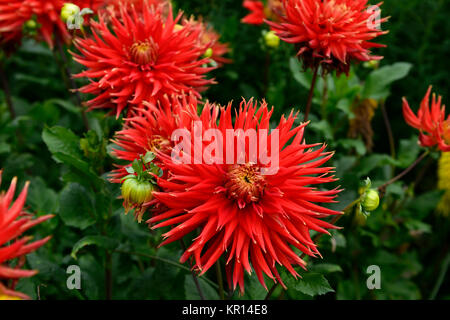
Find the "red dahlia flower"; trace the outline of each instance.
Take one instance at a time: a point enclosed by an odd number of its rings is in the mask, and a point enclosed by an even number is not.
[[[211,49],[210,58],[217,63],[219,68],[225,64],[229,64],[233,61],[223,56],[227,54],[231,51],[228,43],[220,43],[220,35],[211,27],[205,26],[204,32],[201,38],[202,44],[207,44],[207,49],[205,50]]]
[[[106,4],[105,6],[106,10],[101,13],[106,14],[105,19],[107,20],[111,17],[115,17],[120,18],[121,15],[120,10],[121,4],[126,4],[130,11],[129,12],[131,15],[131,8],[134,7],[137,13],[143,13],[143,7],[146,6],[148,7],[154,5],[156,6],[160,4],[166,4],[170,1],[166,0],[105,0]]]
[[[30,243],[31,237],[27,237],[17,238],[32,227],[46,220],[50,219],[52,215],[42,216],[33,220],[31,216],[23,212],[23,208],[26,198],[28,187],[28,182],[14,203],[12,202],[16,187],[16,177],[11,182],[9,189],[6,193],[0,193],[0,300],[17,298],[22,299],[28,299],[26,295],[14,291],[15,283],[17,279],[34,276],[38,272],[34,270],[25,270],[21,269],[25,261],[25,255],[35,250],[45,244],[51,238],[49,237]],[[17,258],[17,262],[15,266],[8,263]],[[8,286],[2,280],[6,281],[10,280],[11,284]],[[1,170],[0,172],[0,183],[1,181]]]
[[[305,67],[316,68],[320,63],[325,70],[335,70],[348,73],[351,60],[359,61],[380,60],[382,56],[371,56],[370,48],[384,47],[384,45],[373,43],[368,41],[388,32],[379,30],[379,25],[388,18],[378,19],[380,4],[373,6],[368,6],[368,0],[283,0],[285,14],[281,17],[281,23],[267,22],[282,40],[296,45],[298,50],[297,54],[303,61]]]
[[[126,168],[130,167],[134,160],[139,160],[147,154],[148,152],[170,154],[174,144],[171,138],[173,131],[180,128],[191,128],[193,121],[199,119],[197,112],[197,102],[195,96],[190,96],[172,97],[169,99],[166,95],[156,105],[147,103],[140,108],[139,114],[125,120],[124,128],[116,134],[114,142],[119,148],[113,150],[114,156],[127,162],[123,165],[116,165],[117,169],[112,172],[111,181],[115,183],[123,183],[122,179],[129,175]],[[154,205],[156,201],[150,203],[136,204],[128,203],[124,198],[124,206],[127,213],[130,208],[134,208],[136,217],[140,222],[145,211],[150,205]],[[154,161],[158,166],[162,167],[162,163],[156,160]],[[165,170],[162,171],[167,174]]]
[[[191,19],[183,21],[183,25],[197,25],[201,27],[202,31],[199,37],[198,41],[198,45],[204,53],[203,57],[209,58],[217,64],[218,68],[233,61],[224,57],[222,57],[231,51],[228,44],[220,42],[220,34],[215,31],[213,27],[209,25],[200,18],[196,20],[192,17]]]
[[[117,132],[113,141],[119,148],[113,150],[113,155],[119,159],[129,162],[129,164],[121,166],[117,170],[113,171],[112,181],[118,183],[127,175],[126,167],[130,165],[135,160],[143,156],[148,152],[170,154],[172,147],[175,145],[171,139],[172,132],[179,128],[190,128],[192,121],[198,119],[197,110],[197,102],[195,96],[170,97],[165,96],[155,104],[146,103],[140,109],[139,114],[125,120],[124,126],[122,130]]]
[[[441,105],[442,97],[440,96],[436,99],[434,92],[432,96],[431,107],[429,103],[432,86],[429,86],[426,94],[421,103],[417,116],[412,112],[406,99],[407,98],[403,98],[403,114],[406,121],[410,126],[420,130],[419,140],[421,145],[424,147],[432,147],[437,145],[440,150],[444,152],[450,151],[450,114],[445,119],[445,105]]]
[[[241,20],[243,23],[250,24],[260,25],[264,23],[264,19],[266,18],[264,11],[264,5],[262,1],[249,0],[245,0],[243,3],[243,7],[249,10],[251,12],[247,15]]]
[[[35,17],[39,27],[38,34],[52,49],[54,44],[53,35],[60,38],[63,42],[70,43],[71,36],[65,23],[61,20],[60,15],[63,4],[69,1],[57,0],[0,0],[0,41],[4,43],[20,39],[24,23]],[[101,5],[103,1],[95,0],[73,0],[69,2],[76,4],[81,8],[88,8],[95,10]]]
[[[169,176],[158,179],[158,186],[163,190],[152,195],[168,208],[147,221],[153,225],[152,229],[171,226],[171,230],[163,235],[166,240],[161,245],[171,243],[199,229],[200,233],[179,260],[183,263],[192,256],[196,266],[203,274],[223,255],[226,259],[228,282],[235,289],[238,283],[242,294],[244,290],[244,270],[251,274],[253,268],[262,285],[267,289],[263,274],[284,285],[275,264],[286,267],[292,275],[299,276],[293,266],[305,267],[305,263],[294,250],[295,248],[310,256],[320,255],[310,236],[310,230],[327,233],[326,228],[337,228],[321,219],[341,213],[321,206],[320,203],[332,203],[340,190],[334,189],[329,191],[319,190],[315,185],[336,181],[333,176],[327,176],[333,168],[321,166],[332,157],[332,153],[324,152],[325,146],[320,144],[308,145],[303,142],[303,133],[306,123],[293,128],[296,116],[291,113],[287,119],[283,117],[277,128],[278,136],[268,130],[273,109],[269,112],[264,101],[258,109],[257,103],[242,101],[233,126],[231,104],[219,111],[216,107],[206,104],[200,117],[203,128],[217,129],[224,140],[222,157],[232,161],[216,161],[209,165],[206,159],[200,164],[181,164],[165,154],[159,156]],[[247,143],[244,149],[238,149],[234,138],[228,139],[227,130],[238,132],[240,128],[245,133],[255,130],[260,134],[255,144]],[[252,159],[257,150],[275,155],[279,151],[279,168],[277,173],[263,175],[261,170],[268,167],[266,161]],[[220,155],[220,146],[213,157]],[[194,147],[198,145],[193,137]]]
[[[136,9],[125,4],[120,5],[120,19],[112,17],[110,27],[100,13],[100,22],[91,22],[93,37],[83,39],[79,38],[74,41],[81,54],[74,54],[74,59],[85,66],[87,70],[75,76],[89,78],[90,83],[79,90],[97,96],[86,103],[92,108],[112,108],[115,112],[117,117],[128,105],[130,110],[146,101],[153,103],[165,95],[188,93],[192,93],[200,96],[197,89],[214,82],[205,78],[205,74],[213,69],[202,66],[209,61],[201,58],[204,52],[196,44],[201,30],[200,26],[188,26],[180,29],[175,27],[183,14],[179,13],[174,19],[171,8],[166,18],[164,14],[164,6],[144,6],[142,11],[139,15]]]
[[[251,12],[241,20],[244,23],[249,24],[260,25],[264,23],[264,19],[275,21],[279,21],[279,16],[282,12],[283,8],[281,0],[268,0],[266,7],[261,1],[249,0],[245,0],[243,3],[243,7],[249,10]]]

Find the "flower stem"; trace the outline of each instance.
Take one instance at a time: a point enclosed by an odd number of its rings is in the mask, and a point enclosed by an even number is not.
[[[86,131],[90,130],[90,128],[85,108],[82,104],[82,100],[77,89],[77,87],[69,69],[68,64],[67,58],[60,39],[56,33],[55,38],[55,42],[59,52],[59,54],[62,60],[62,65],[63,71],[67,78],[69,82],[69,91],[73,93],[77,104],[81,109],[81,114]]]
[[[5,97],[6,103],[8,107],[12,120],[13,119],[16,117],[16,114],[14,109],[12,100],[11,96],[11,92],[9,86],[5,73],[2,66],[0,64],[0,78],[3,90],[4,90]]]
[[[382,113],[386,128],[388,136],[389,143],[390,147],[391,157],[395,159],[396,158],[396,154],[394,138],[393,135],[392,130],[387,112],[385,106],[385,101],[383,100],[380,105]]]
[[[222,273],[219,259],[216,263],[216,268],[217,280],[218,282],[220,299],[223,300],[225,300],[224,290]]]
[[[342,212],[344,213],[352,208],[360,201],[360,198],[358,198],[352,202],[343,209]],[[275,283],[271,288],[267,294],[264,300],[268,300],[271,296],[277,287],[278,287],[279,283]],[[330,224],[334,224],[345,214],[340,214],[342,215],[336,215],[330,222]],[[323,235],[323,233],[319,233],[314,237],[313,242],[316,243]],[[299,257],[302,259],[304,258],[306,254],[302,253],[303,254]]]
[[[440,273],[439,274],[438,278],[431,294],[429,298],[429,300],[435,300],[435,299],[444,280],[449,266],[450,264],[450,251],[445,258],[442,264]]]
[[[387,186],[397,181],[407,174],[408,173],[417,165],[430,153],[429,150],[427,150],[418,158],[407,168],[402,172],[379,187],[378,186],[378,190],[381,192],[384,192]]]
[[[106,254],[105,259],[105,290],[106,300],[111,300],[112,298],[112,255],[108,250],[104,253]]]
[[[314,95],[314,91],[317,79],[319,64],[316,64],[316,65],[313,70],[313,77],[312,79],[307,102],[305,112],[304,122],[306,122],[308,119],[312,103],[312,100]]]
[[[191,259],[189,259],[189,263],[191,267],[190,269],[193,279],[201,300],[205,300],[205,297],[199,283],[198,278],[192,266],[193,265]],[[186,251],[186,247],[182,239],[180,239],[180,243],[183,251]]]
[[[354,207],[360,200],[360,198],[358,198],[346,206],[342,211],[344,213]],[[268,300],[275,290],[278,287],[279,283],[274,283],[272,287],[269,291],[264,299],[264,300]],[[334,217],[330,222],[330,224],[334,224],[339,221],[339,219],[345,214],[339,214],[341,215],[334,216]],[[316,243],[323,235],[323,233],[319,233],[314,237],[313,242]],[[307,254],[303,252],[301,256],[300,255],[300,259],[303,259],[306,255]]]

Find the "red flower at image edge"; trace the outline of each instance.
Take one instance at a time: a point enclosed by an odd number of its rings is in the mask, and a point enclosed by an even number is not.
[[[341,213],[313,203],[331,203],[341,190],[335,189],[328,191],[318,190],[314,185],[336,181],[333,176],[328,176],[333,168],[320,166],[332,158],[332,153],[324,152],[325,146],[320,144],[308,145],[303,142],[303,133],[306,123],[292,129],[296,117],[291,114],[287,119],[283,117],[278,127],[279,139],[272,148],[271,137],[274,133],[266,134],[268,150],[272,152],[279,147],[279,171],[272,175],[263,175],[260,170],[268,166],[258,161],[250,161],[250,146],[246,148],[244,164],[238,164],[236,156],[238,152],[234,150],[234,164],[181,164],[173,161],[170,156],[158,154],[168,175],[158,179],[158,186],[162,191],[153,193],[154,197],[168,208],[147,221],[153,229],[170,226],[171,230],[162,235],[165,239],[161,246],[180,239],[199,228],[200,232],[179,260],[183,263],[193,256],[196,268],[203,274],[221,257],[225,257],[228,282],[234,289],[239,283],[240,291],[244,293],[244,271],[250,273],[254,270],[261,284],[267,289],[263,274],[284,286],[276,265],[284,266],[293,276],[299,276],[293,266],[305,267],[305,263],[293,249],[293,247],[310,256],[320,255],[310,236],[310,230],[328,234],[325,228],[337,228],[321,219]],[[218,129],[225,138],[227,129],[260,130],[268,129],[272,111],[268,111],[266,103],[262,103],[260,108],[251,100],[242,102],[233,125],[231,104],[219,111],[217,107],[206,104],[200,117],[204,129],[211,128]],[[231,142],[224,138],[223,158],[227,157],[226,146]],[[264,142],[258,138],[258,149],[262,148]],[[286,146],[291,138],[293,143]]]
[[[445,105],[441,105],[442,101],[442,96],[437,96],[433,93],[430,107],[430,95],[432,86],[429,86],[427,92],[420,105],[417,116],[412,112],[406,99],[407,98],[403,98],[403,114],[406,121],[409,125],[419,130],[420,130],[419,140],[421,145],[424,147],[432,147],[437,145],[440,150],[444,152],[450,151],[450,115],[445,118],[446,111],[445,110]]]
[[[250,12],[249,14],[244,17],[241,21],[248,24],[260,25],[264,23],[264,18],[265,20],[266,16],[264,12],[264,6],[263,2],[259,1],[249,0],[245,0],[243,3],[243,7],[249,10]]]
[[[19,292],[14,291],[14,287],[17,280],[21,278],[30,277],[38,272],[34,270],[25,270],[21,269],[25,261],[25,255],[35,250],[45,244],[51,238],[49,237],[30,243],[31,237],[25,237],[19,238],[23,233],[32,227],[46,220],[50,219],[52,215],[42,216],[33,220],[31,216],[23,212],[23,208],[26,199],[28,187],[28,182],[14,203],[13,198],[15,192],[17,179],[15,177],[6,193],[0,193],[0,300],[7,299],[30,299],[27,296]],[[14,266],[8,264],[15,259],[18,260]],[[7,282],[11,282],[11,285],[6,285]],[[0,183],[1,181],[1,170],[0,172]]]
[[[55,0],[0,0],[0,43],[4,44],[7,43],[20,41],[22,34],[22,30],[25,22],[36,17],[36,21],[39,27],[38,32],[39,37],[43,39],[52,49],[54,45],[54,36],[59,37],[63,42],[70,43],[71,36],[66,25],[60,17],[61,10],[64,4],[68,2],[78,5],[81,9],[85,8],[89,8],[96,11],[103,1],[93,0],[75,0],[71,1]],[[54,34],[55,30],[58,33]]]
[[[74,77],[87,77],[91,82],[80,89],[81,92],[97,96],[86,103],[91,109],[100,108],[109,108],[118,116],[127,107],[131,110],[146,101],[153,103],[160,99],[165,95],[192,93],[200,98],[199,90],[215,81],[205,78],[206,73],[214,69],[203,66],[210,61],[201,57],[205,53],[197,44],[199,36],[202,31],[200,26],[186,26],[182,29],[175,26],[181,18],[181,12],[175,19],[170,8],[167,18],[163,13],[164,9],[163,5],[156,7],[144,7],[142,14],[138,14],[135,9],[122,5],[120,19],[112,17],[110,27],[99,13],[100,21],[91,23],[93,37],[83,39],[79,38],[75,39],[75,45],[81,54],[73,54],[75,60],[88,68]]]
[[[281,0],[268,0],[266,7],[263,2],[254,0],[245,0],[243,3],[243,7],[249,10],[251,12],[240,21],[247,24],[259,25],[263,24],[265,19],[273,21],[278,21],[283,9],[281,2]]]
[[[385,46],[368,41],[388,32],[378,29],[387,18],[377,20],[379,13],[379,4],[370,7],[367,0],[339,0],[329,1],[307,0],[283,0],[284,14],[279,23],[267,21],[270,26],[282,40],[296,45],[298,55],[302,60],[306,68],[315,68],[320,63],[325,70],[335,70],[348,73],[351,60],[360,61],[379,60],[383,57],[371,55],[370,49]]]

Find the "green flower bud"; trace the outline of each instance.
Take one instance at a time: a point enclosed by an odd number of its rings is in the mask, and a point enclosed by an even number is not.
[[[364,62],[363,66],[366,68],[375,69],[377,69],[379,66],[379,60],[372,60]]]
[[[38,25],[37,24],[35,20],[31,19],[25,22],[25,28],[28,30],[32,30],[36,29]]]
[[[280,38],[276,35],[274,31],[270,31],[264,34],[264,39],[266,46],[270,47],[271,48],[276,48],[279,46],[280,42]]]
[[[208,48],[203,55],[204,58],[208,58],[212,57],[213,53],[213,49],[212,48]]]
[[[379,195],[377,190],[373,189],[369,189],[365,193],[361,203],[365,211],[373,211],[378,208],[380,200]]]
[[[66,23],[69,18],[73,17],[80,12],[80,8],[76,5],[72,3],[65,3],[61,10],[61,19]]]
[[[153,199],[153,192],[155,188],[150,181],[141,181],[134,175],[130,175],[125,177],[121,186],[122,196],[124,200],[124,206],[127,214],[130,209],[135,208],[135,211],[138,222],[141,222],[143,214],[145,210],[142,206],[143,204],[148,202]]]

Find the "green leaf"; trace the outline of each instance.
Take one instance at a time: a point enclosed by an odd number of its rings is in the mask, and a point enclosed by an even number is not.
[[[311,80],[307,73],[303,71],[300,63],[297,58],[291,57],[289,61],[289,66],[293,76],[296,81],[300,84],[307,89],[309,89],[310,88]]]
[[[354,148],[356,150],[357,154],[361,156],[366,154],[366,148],[362,140],[360,139],[342,139],[338,141],[338,144],[343,146],[346,150]]]
[[[68,111],[75,114],[79,114],[80,112],[79,108],[78,108],[72,103],[70,101],[61,99],[55,99],[50,99],[45,101],[46,104],[51,104],[59,106]]]
[[[298,280],[295,284],[294,289],[308,295],[312,296],[321,295],[325,294],[329,292],[334,292],[330,285],[328,281],[322,274],[312,272],[309,272],[302,274],[303,278]]]
[[[195,283],[191,274],[185,276],[184,284],[186,299],[189,300],[200,300],[201,298],[198,291]],[[215,289],[208,283],[201,278],[203,277],[198,277],[200,287],[204,296],[208,300],[220,300],[219,296]]]
[[[333,138],[333,131],[328,121],[324,120],[322,120],[317,122],[313,122],[308,126],[312,129],[317,131],[318,132],[322,133],[323,137],[327,140],[332,140]]]
[[[79,138],[70,130],[59,126],[55,126],[50,128],[46,127],[43,131],[42,137],[53,157],[57,162],[62,163],[69,157],[77,158],[81,158],[82,154],[79,145]],[[64,159],[61,157],[64,156]]]
[[[314,264],[310,269],[310,271],[322,274],[325,274],[337,272],[341,272],[343,271],[341,267],[340,266],[336,264],[326,263],[321,263],[319,264]]]
[[[402,168],[406,168],[414,162],[417,158],[421,149],[417,141],[417,136],[415,136],[410,139],[404,139],[400,140],[400,144],[397,161],[398,161],[398,166]]]
[[[68,226],[75,227],[80,229],[84,229],[92,225],[96,222],[95,215],[95,204],[91,194],[84,187],[77,183],[69,183],[62,191],[60,195],[60,204],[59,215],[63,221]]]
[[[351,105],[352,105],[350,100],[346,98],[343,98],[338,101],[336,105],[336,108],[342,111],[347,115],[349,119],[354,119],[355,117],[355,115],[351,109]]]
[[[83,248],[90,245],[94,245],[108,250],[112,250],[116,248],[119,244],[118,240],[103,236],[97,235],[91,235],[83,238],[78,241],[74,246],[72,250],[71,255],[76,261],[77,257],[77,253]]]
[[[75,168],[81,172],[79,173],[85,174],[96,187],[98,187],[104,182],[95,173],[87,162],[82,159],[84,158],[80,146],[80,139],[71,130],[58,126],[50,128],[46,127],[43,132],[42,137],[53,157],[56,162],[65,164]]]
[[[412,64],[404,62],[398,62],[391,65],[385,66],[373,71],[368,77],[365,83],[362,93],[362,98],[369,98],[378,100],[385,99],[390,95],[389,86],[394,81],[404,78],[408,74],[412,66]]]
[[[42,178],[39,177],[31,180],[30,187],[27,197],[27,203],[31,206],[33,210],[39,213],[51,214],[56,212],[58,208],[58,196],[54,190],[47,188],[46,184]]]

